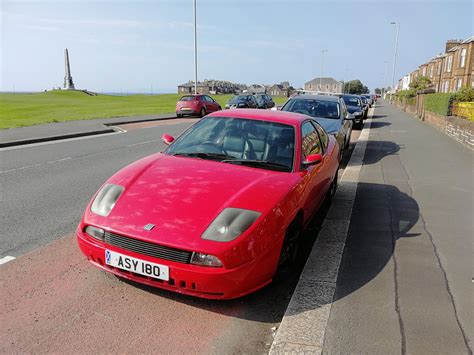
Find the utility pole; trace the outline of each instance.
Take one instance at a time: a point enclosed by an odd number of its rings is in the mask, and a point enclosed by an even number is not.
[[[381,97],[384,98],[384,94],[386,86],[386,79],[387,67],[388,61],[384,61],[384,67],[383,80],[382,84]]]
[[[394,87],[395,73],[396,63],[398,48],[399,36],[399,32],[400,24],[397,22],[390,22],[391,25],[396,25],[397,30],[396,31],[396,39],[394,56],[393,65],[392,76],[390,101],[392,102],[393,93]]]
[[[194,86],[194,93],[197,94],[197,90],[198,76],[197,72],[198,68],[197,59],[197,21],[196,23],[197,15],[196,4],[196,0],[193,0],[193,4],[194,24],[194,75],[195,79]]]
[[[322,81],[324,65],[324,60],[323,62],[324,57],[324,53],[328,51],[329,50],[322,50],[321,53],[321,73],[319,87],[322,92]]]

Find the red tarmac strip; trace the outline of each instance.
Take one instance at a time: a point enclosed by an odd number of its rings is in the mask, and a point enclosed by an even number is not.
[[[225,333],[232,321],[232,312],[239,312],[239,307],[233,307],[232,311],[223,303],[197,299],[160,290],[153,289],[122,281],[111,275],[99,270],[88,263],[78,249],[73,235],[68,235],[48,245],[10,262],[0,266],[0,353],[52,353],[128,353],[209,353],[217,350],[213,345],[219,337]]]

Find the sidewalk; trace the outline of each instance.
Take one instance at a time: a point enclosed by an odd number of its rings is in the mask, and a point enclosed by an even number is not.
[[[119,124],[142,122],[166,119],[177,118],[173,112],[169,114],[146,115],[109,118],[105,119],[85,120],[79,120],[45,124],[32,126],[6,129],[0,130],[0,148],[5,147],[26,144],[36,143],[54,140],[115,132],[114,125]]]
[[[336,247],[328,248],[329,236],[333,237],[333,246],[346,238],[339,233],[346,230],[335,212],[344,209],[343,199],[336,201],[337,209],[331,207],[326,222],[335,232],[319,236],[296,290],[304,295],[297,303],[292,300],[283,320],[272,348],[272,353],[281,353],[289,351],[337,354],[348,353],[472,353],[473,316],[472,297],[472,267],[473,199],[472,152],[442,133],[383,102],[376,109],[371,125],[365,152],[358,177],[357,190],[349,219],[350,223],[339,271],[329,262],[343,252]],[[346,181],[339,193],[340,199],[349,195],[350,185]],[[334,279],[323,279],[318,275],[328,275],[327,270],[337,270]],[[332,250],[332,258],[324,258],[323,251]],[[304,330],[294,331],[304,320]]]

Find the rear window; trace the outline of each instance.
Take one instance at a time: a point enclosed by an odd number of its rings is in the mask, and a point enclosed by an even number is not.
[[[195,100],[195,96],[189,95],[190,96],[185,96],[181,97],[180,101],[193,101]]]

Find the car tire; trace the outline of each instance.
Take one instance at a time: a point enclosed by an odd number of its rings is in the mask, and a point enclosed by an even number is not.
[[[357,130],[361,130],[363,126],[363,121],[362,119],[358,122],[354,122],[353,127],[353,128]]]
[[[300,218],[296,218],[289,226],[287,229],[281,250],[279,259],[277,269],[274,276],[274,280],[279,280],[286,279],[285,275],[289,273],[295,265],[297,260],[303,230],[302,225]]]
[[[199,116],[202,117],[203,117],[207,114],[206,113],[205,107],[202,107],[200,111],[200,112]]]
[[[184,116],[181,114],[176,114],[177,119],[178,118],[182,118]]]

